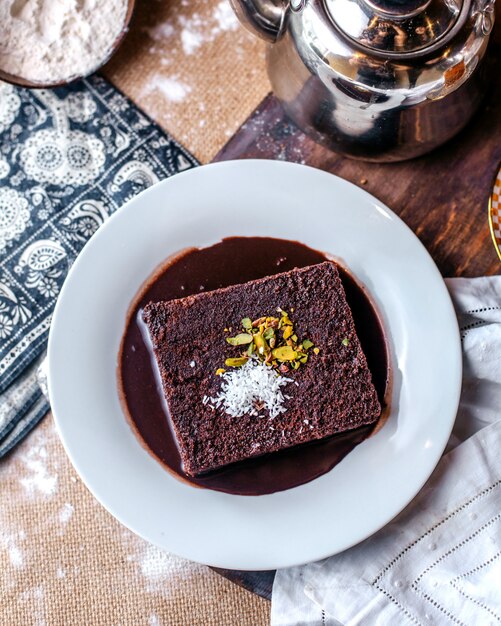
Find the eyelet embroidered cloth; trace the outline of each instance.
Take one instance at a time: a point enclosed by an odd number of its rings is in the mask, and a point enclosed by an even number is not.
[[[273,589],[271,622],[273,626],[382,626],[493,625],[501,622],[501,277],[471,279],[452,279],[447,281],[457,312],[461,330],[464,366],[463,389],[458,416],[446,453],[425,487],[411,504],[391,523],[377,534],[355,547],[321,562],[277,572]]]
[[[0,83],[0,457],[4,455],[33,428],[50,408],[37,382],[37,372],[44,355],[53,308],[65,277],[74,260],[89,238],[109,216],[134,195],[159,180],[196,165],[197,161],[103,78],[95,76],[67,87],[50,90],[27,90]]]

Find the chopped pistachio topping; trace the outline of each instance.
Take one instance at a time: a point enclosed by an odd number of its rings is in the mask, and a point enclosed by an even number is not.
[[[252,343],[253,339],[252,335],[247,333],[241,333],[233,337],[227,337],[226,340],[229,344],[234,346],[245,345]]]
[[[245,330],[250,331],[252,330],[252,321],[249,317],[242,319],[242,323],[241,321],[242,326]]]
[[[225,367],[241,367],[251,358],[257,358],[267,365],[276,369],[283,374],[291,369],[296,370],[308,361],[308,350],[312,348],[315,354],[319,354],[319,349],[315,347],[312,341],[308,339],[300,340],[294,329],[294,325],[286,311],[279,307],[276,310],[279,316],[263,316],[253,320],[248,317],[243,318],[240,323],[242,332],[230,337],[226,337],[226,342],[233,346],[241,347],[245,350],[238,357],[226,358]],[[220,369],[216,373],[222,373]]]
[[[280,361],[293,361],[298,358],[298,353],[290,346],[286,345],[275,349],[272,352],[272,357]]]
[[[342,341],[342,345],[344,346],[348,346],[349,344],[350,343],[348,338],[346,336]]]
[[[238,367],[242,366],[248,361],[248,357],[238,357],[236,358],[227,358],[225,361],[225,365],[228,367]]]

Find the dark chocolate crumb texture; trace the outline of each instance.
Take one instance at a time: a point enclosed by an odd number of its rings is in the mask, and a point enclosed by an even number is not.
[[[170,417],[186,473],[195,476],[232,463],[306,443],[376,422],[380,415],[381,409],[362,348],[356,333],[352,316],[335,263],[327,262],[234,286],[166,302],[150,303],[143,309],[143,319],[148,329]],[[289,380],[281,389],[283,404],[282,412],[271,417],[264,409],[233,417],[213,399],[220,397],[226,373],[218,377],[229,357],[239,360],[247,346],[229,345],[228,336],[242,332],[241,320],[256,320],[264,316],[281,317],[284,310],[293,322],[295,337],[306,340],[305,346],[316,346],[308,352],[308,360],[297,369],[288,366],[274,371]],[[244,367],[265,365],[254,356]]]

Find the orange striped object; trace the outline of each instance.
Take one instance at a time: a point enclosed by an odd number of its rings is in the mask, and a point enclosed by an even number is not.
[[[501,166],[497,174],[489,204],[489,221],[491,233],[496,250],[500,259],[501,259]]]

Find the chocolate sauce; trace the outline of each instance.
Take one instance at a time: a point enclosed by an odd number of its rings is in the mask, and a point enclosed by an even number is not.
[[[241,283],[297,268],[324,262],[327,256],[296,242],[276,239],[251,237],[233,237],[205,249],[189,250],[171,261],[148,282],[131,308],[123,340],[119,363],[119,380],[123,400],[131,425],[147,449],[175,475],[197,486],[242,495],[260,495],[288,489],[310,481],[330,470],[374,430],[374,426],[364,427],[320,441],[236,464],[197,478],[187,476],[183,471],[177,445],[154,373],[152,355],[143,338],[140,318],[141,310],[148,302],[174,299],[201,292]],[[342,267],[338,266],[348,302],[352,311],[357,332],[368,362],[381,405],[386,407],[389,383],[389,358],[384,332],[374,307],[364,291]]]

